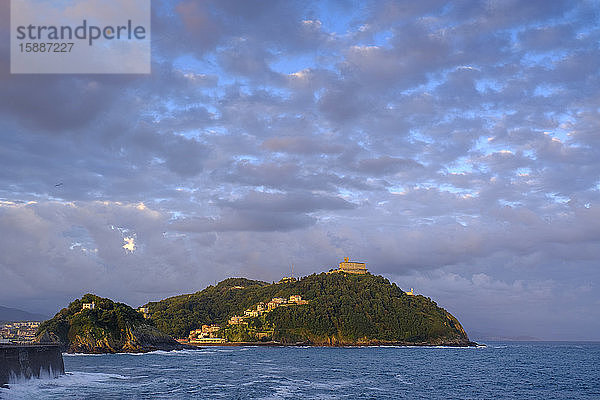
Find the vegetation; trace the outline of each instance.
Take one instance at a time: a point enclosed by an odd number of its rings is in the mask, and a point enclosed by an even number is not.
[[[145,320],[141,314],[126,304],[114,302],[109,299],[96,296],[92,294],[86,294],[80,299],[75,300],[59,312],[51,319],[42,323],[38,329],[37,336],[38,341],[52,341],[61,343],[65,350],[76,352],[102,353],[107,352],[134,351],[147,351],[158,348],[170,348],[178,344],[174,340],[151,326],[151,321]],[[94,303],[94,309],[83,308],[84,303]]]
[[[116,303],[109,299],[96,296],[92,294],[86,294],[81,299],[77,299],[70,303],[68,307],[64,308],[51,319],[42,323],[38,330],[38,335],[45,331],[52,332],[63,343],[67,343],[77,335],[89,332],[96,338],[100,339],[107,335],[118,340],[122,340],[121,336],[127,327],[146,323],[142,315],[126,304],[120,303]],[[95,309],[82,309],[84,303],[91,303],[95,303]]]
[[[200,328],[204,324],[220,324],[224,325],[231,316],[243,313],[244,310],[261,301],[269,300],[283,289],[282,285],[271,285],[266,282],[251,280],[243,278],[229,278],[214,286],[210,286],[203,290],[194,294],[176,296],[157,302],[148,303],[151,318],[157,328],[162,331],[173,336],[182,338],[187,337],[191,330]]]
[[[246,319],[246,324],[236,325],[226,325],[223,330],[219,332],[219,336],[224,338],[231,342],[244,342],[265,341],[272,340],[274,336],[274,327],[272,323],[267,320],[267,314],[260,315],[262,316]]]
[[[393,342],[443,344],[468,344],[468,338],[457,319],[424,296],[408,296],[399,287],[380,276],[368,275],[330,274],[321,273],[308,276],[297,281],[275,284],[238,278],[226,280],[197,293],[179,296],[148,304],[151,317],[157,327],[164,332],[177,337],[186,337],[190,330],[197,329],[204,324],[225,324],[232,315],[243,315],[243,311],[261,302],[267,302],[274,297],[287,297],[297,293],[310,302],[306,305],[279,307],[261,317],[250,320],[248,326],[227,327],[223,333],[230,341],[253,340],[252,331],[268,329],[272,331],[272,339],[285,343],[304,342],[319,344],[340,344]]]

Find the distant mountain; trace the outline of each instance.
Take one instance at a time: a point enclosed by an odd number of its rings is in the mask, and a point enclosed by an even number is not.
[[[0,306],[0,321],[44,321],[50,318],[45,315],[34,313],[32,313],[17,309]]]

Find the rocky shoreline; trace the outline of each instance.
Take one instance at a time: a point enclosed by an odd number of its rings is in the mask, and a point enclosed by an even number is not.
[[[306,342],[288,343],[276,342],[272,341],[268,342],[234,342],[212,343],[193,343],[180,341],[180,343],[193,348],[210,347],[241,347],[245,346],[268,347],[387,347],[385,346],[394,347],[400,346],[407,347],[478,347],[482,345],[471,341],[463,343],[450,342],[446,343],[406,342],[397,342],[375,341],[367,343],[322,344],[318,344]]]
[[[199,350],[205,347],[324,347],[333,348],[356,347],[455,347],[459,348],[470,347],[478,347],[482,345],[471,341],[464,343],[458,343],[454,342],[444,343],[408,342],[397,342],[375,341],[369,343],[319,344],[305,342],[287,343],[271,341],[267,342],[248,342],[196,343],[184,341],[178,341],[178,345],[158,346],[150,346],[133,349],[111,350],[107,350],[105,347],[68,349],[65,353],[78,354],[106,354],[129,353],[147,353],[155,351]]]
[[[69,344],[62,344],[65,352],[70,353],[95,354],[136,353],[146,353],[159,350],[166,351],[193,349],[197,348],[192,346],[178,342],[169,336],[158,331],[153,327],[146,325],[141,325],[132,329],[127,329],[124,336],[124,340],[120,341],[111,340],[111,338],[105,337],[97,340],[90,335],[77,335],[71,340]]]

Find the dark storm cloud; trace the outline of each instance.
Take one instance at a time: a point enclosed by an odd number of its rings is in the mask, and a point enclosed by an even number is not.
[[[186,232],[208,232],[213,231],[217,232],[238,231],[288,231],[307,227],[315,224],[318,220],[309,214],[320,211],[341,210],[355,209],[355,205],[338,197],[311,195],[304,193],[268,193],[252,191],[244,196],[233,200],[217,199],[213,202],[221,209],[219,217],[190,218],[183,220],[175,220],[169,229]]]
[[[0,101],[3,105],[2,112],[5,117],[18,117],[27,129],[53,131],[58,133],[86,127],[100,115],[109,108],[110,104],[111,89],[101,86],[94,82],[87,79],[67,78],[49,78],[41,76],[28,77],[18,76],[11,79],[1,92]]]
[[[232,210],[218,217],[200,218],[190,218],[183,221],[173,223],[171,228],[178,231],[187,232],[242,232],[246,231],[259,232],[285,232],[297,229],[306,228],[316,223],[316,219],[308,215],[289,212],[273,212],[261,210]]]
[[[233,200],[218,200],[219,206],[242,210],[260,210],[276,212],[309,212],[319,210],[328,210],[351,209],[355,206],[339,197],[310,195],[304,193],[289,193],[285,194],[277,193],[266,193],[253,191],[242,198]]]
[[[553,338],[598,338],[598,296],[597,249],[600,245],[600,163],[599,106],[600,67],[598,6],[595,2],[541,1],[372,2],[359,6],[353,2],[202,1],[152,2],[153,63],[151,76],[25,76],[9,74],[8,1],[0,4],[0,138],[0,304],[51,313],[85,291],[92,291],[134,304],[197,289],[232,274],[277,281],[293,262],[302,274],[329,269],[344,256],[365,260],[373,273],[384,273],[406,288],[411,285],[455,311],[467,327],[481,331],[514,325],[516,333]],[[581,331],[552,331],[551,318],[528,320],[525,315],[544,315],[548,307]],[[134,237],[135,252],[124,250],[124,237]],[[584,309],[589,318],[569,314],[568,308]],[[491,308],[499,310],[497,322],[486,318]],[[581,292],[581,299],[567,295]]]

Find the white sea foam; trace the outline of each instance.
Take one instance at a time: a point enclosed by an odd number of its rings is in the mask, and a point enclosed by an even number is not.
[[[20,380],[15,383],[10,383],[7,388],[0,388],[0,398],[14,400],[28,400],[38,398],[44,393],[52,393],[56,398],[60,398],[62,393],[65,393],[74,388],[89,387],[96,387],[102,385],[111,380],[127,380],[135,378],[117,374],[78,372],[69,372],[56,378],[46,377],[23,380]]]
[[[155,355],[178,356],[184,356],[190,354],[195,354],[200,352],[200,350],[189,350],[173,350],[169,351],[159,350],[147,352],[131,353],[126,352],[120,353],[104,353],[100,354],[78,353],[63,353],[63,356],[72,357],[83,357],[81,356],[90,357],[115,356],[136,356]]]
[[[97,354],[79,353],[62,353],[63,357],[69,357],[88,356],[104,356],[107,354]]]
[[[484,345],[472,346],[430,346],[408,345],[379,345],[377,346],[366,346],[346,347],[349,348],[361,348],[370,349],[374,348],[383,349],[468,349],[483,348],[488,347]]]
[[[395,378],[402,383],[406,385],[412,385],[413,383],[406,380],[402,375],[398,374],[394,376],[396,377]]]
[[[143,356],[152,355],[173,356],[184,356],[190,354],[194,354],[198,352],[198,350],[173,350],[169,351],[161,350],[155,350],[155,351],[136,353],[115,353],[116,355],[131,356]]]
[[[379,387],[374,387],[368,386],[364,388],[367,390],[376,391],[387,392],[387,390]]]

